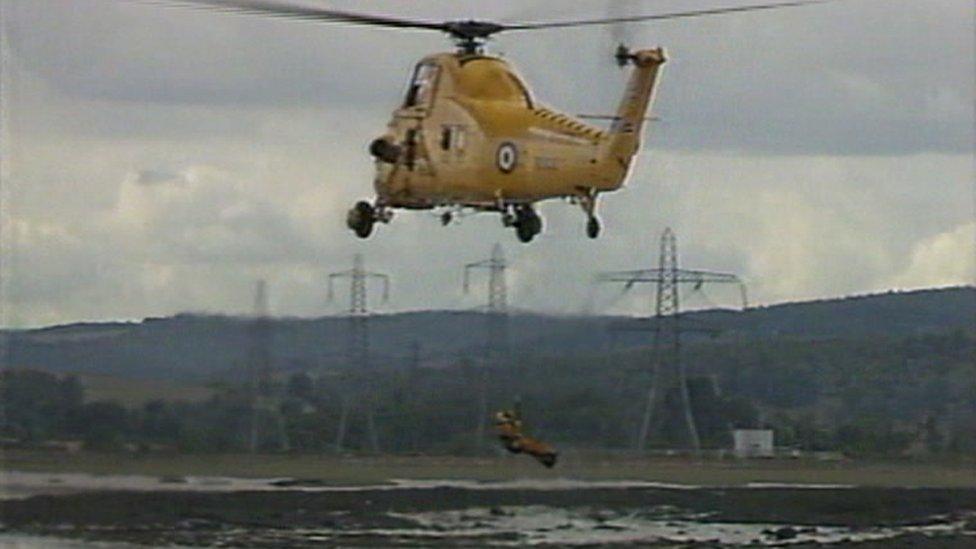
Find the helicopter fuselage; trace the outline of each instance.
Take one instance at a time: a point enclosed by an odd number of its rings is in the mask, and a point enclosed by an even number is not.
[[[628,54],[636,67],[609,129],[601,129],[537,103],[523,80],[504,59],[477,54],[445,53],[428,56],[416,65],[404,103],[396,109],[384,135],[374,141],[370,148],[376,160],[375,190],[377,211],[394,208],[423,209],[442,207],[463,207],[504,212],[550,198],[567,198],[580,201],[591,217],[596,195],[622,187],[640,145],[640,134],[661,66],[666,61],[660,48]]]
[[[613,56],[620,66],[633,65],[633,72],[615,115],[608,117],[613,125],[604,130],[538,104],[521,77],[506,60],[482,54],[487,41],[499,33],[537,31],[721,15],[820,4],[825,0],[784,0],[760,4],[588,19],[506,23],[472,19],[439,21],[361,12],[273,0],[162,0],[163,4],[187,5],[218,12],[231,12],[328,24],[342,24],[446,33],[455,41],[458,51],[427,56],[417,64],[404,103],[395,111],[385,134],[372,142],[369,148],[376,161],[375,200],[360,200],[347,212],[346,225],[360,238],[369,238],[376,222],[389,223],[396,208],[417,209],[448,208],[440,215],[443,225],[451,224],[456,208],[500,211],[503,226],[515,228],[519,241],[528,242],[541,232],[544,225],[533,204],[552,198],[567,198],[581,206],[587,217],[586,234],[595,239],[602,228],[595,213],[598,194],[623,187],[640,144],[640,136],[666,54],[661,48],[632,52],[621,43]]]

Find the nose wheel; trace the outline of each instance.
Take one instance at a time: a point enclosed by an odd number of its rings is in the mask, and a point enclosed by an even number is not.
[[[392,217],[392,212],[388,209],[381,206],[375,207],[366,201],[359,201],[348,211],[346,222],[347,226],[360,238],[366,239],[370,236],[377,221],[388,223]]]
[[[373,229],[375,222],[375,211],[372,205],[364,201],[359,201],[348,211],[346,221],[349,228],[360,238],[364,239],[369,237]]]

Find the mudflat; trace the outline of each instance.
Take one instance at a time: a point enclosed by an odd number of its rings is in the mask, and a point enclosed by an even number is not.
[[[74,543],[115,542],[139,545],[289,547],[332,545],[378,547],[409,546],[659,546],[819,545],[885,547],[894,543],[919,547],[976,547],[976,473],[971,463],[949,463],[789,460],[747,461],[569,455],[552,471],[519,457],[477,458],[424,456],[392,457],[281,455],[180,455],[58,454],[38,452],[5,453],[0,508],[0,545],[7,539],[43,546],[56,539],[72,539]]]
[[[168,489],[97,491],[39,495],[0,501],[1,524],[7,533],[146,545],[285,547],[332,545],[377,547],[410,546],[602,545],[695,546],[777,545],[783,543],[852,545],[910,543],[917,547],[969,547],[976,541],[976,488],[910,488],[791,486],[696,487],[635,482],[613,482],[530,480],[492,482],[448,480],[438,481],[399,481],[377,486],[336,486],[314,480],[270,480],[224,492],[180,490],[174,480],[162,479]]]

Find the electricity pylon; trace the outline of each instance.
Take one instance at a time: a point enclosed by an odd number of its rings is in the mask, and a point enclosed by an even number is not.
[[[682,360],[681,333],[692,330],[682,325],[679,292],[681,285],[690,284],[697,290],[707,283],[735,284],[739,286],[743,310],[748,306],[746,288],[740,278],[733,274],[709,271],[681,269],[678,262],[677,240],[673,231],[667,227],[661,238],[658,268],[605,273],[598,276],[598,282],[624,283],[627,290],[639,283],[652,283],[656,285],[654,336],[654,361],[652,385],[649,390],[637,443],[637,451],[644,451],[654,423],[661,427],[667,413],[664,400],[669,390],[676,389],[680,397],[684,427],[691,447],[696,454],[700,452],[701,444],[690,400],[685,366]]]
[[[276,436],[280,449],[287,449],[288,444],[280,411],[280,399],[273,380],[273,360],[271,355],[272,339],[272,325],[269,312],[266,280],[258,280],[255,287],[253,315],[248,324],[248,397],[250,418],[248,448],[251,453],[257,452],[260,444],[260,427],[262,411],[275,423]]]
[[[376,280],[383,283],[383,303],[389,299],[389,275],[366,271],[362,254],[357,253],[354,257],[352,269],[330,274],[328,280],[328,300],[334,300],[334,284],[337,279],[349,279],[350,297],[350,306],[347,312],[348,316],[347,358],[353,370],[348,373],[354,378],[371,379],[373,373],[370,354],[369,323],[370,316],[367,299],[368,280]],[[348,417],[352,407],[351,395],[342,390],[340,417],[335,447],[337,453],[343,450]],[[364,401],[368,435],[371,448],[374,453],[379,452],[379,440],[376,428],[372,398],[368,398]]]
[[[463,289],[466,294],[470,291],[470,276],[472,270],[487,270],[489,274],[487,287],[486,324],[486,336],[479,392],[479,404],[475,435],[476,447],[484,447],[485,424],[488,414],[488,399],[489,371],[500,359],[508,354],[508,323],[507,288],[505,273],[508,266],[501,245],[496,242],[489,259],[466,264],[464,268]]]

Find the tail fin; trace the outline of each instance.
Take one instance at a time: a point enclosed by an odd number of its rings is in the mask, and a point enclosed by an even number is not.
[[[624,63],[633,63],[634,69],[616,113],[610,132],[607,154],[625,167],[629,166],[630,160],[640,147],[640,137],[649,107],[653,101],[655,89],[662,66],[667,60],[663,48],[643,50],[631,53],[622,48],[617,55],[618,60]]]

